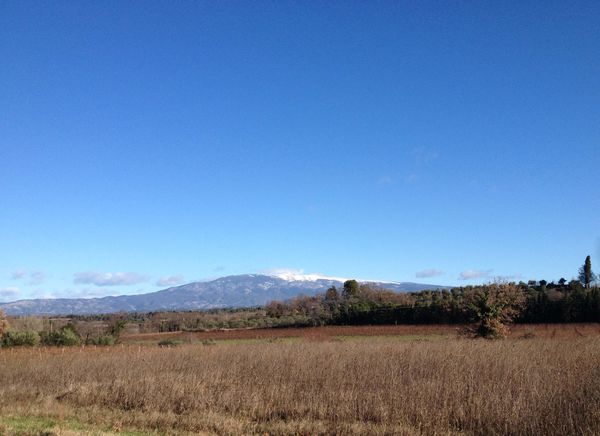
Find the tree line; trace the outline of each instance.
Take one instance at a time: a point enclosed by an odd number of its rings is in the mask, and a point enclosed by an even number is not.
[[[314,296],[301,296],[285,302],[275,301],[267,305],[267,316],[277,318],[283,317],[301,319],[310,325],[412,324],[434,324],[439,323],[476,324],[478,335],[489,337],[505,335],[509,322],[533,323],[600,322],[600,289],[595,285],[596,277],[591,268],[591,260],[589,255],[579,271],[578,278],[567,282],[563,277],[556,283],[543,280],[538,281],[502,283],[498,282],[485,285],[457,287],[451,289],[433,290],[405,293],[397,293],[352,280],[346,281],[341,289],[332,286],[325,293]]]
[[[53,327],[54,320],[31,317],[15,320],[12,328],[0,311],[0,346],[37,345],[110,345],[117,343],[125,326],[135,327],[139,333],[178,331],[191,331],[236,328],[266,328],[335,325],[406,324],[470,324],[476,326],[477,335],[488,337],[501,337],[507,333],[507,327],[511,322],[536,323],[600,322],[600,289],[597,285],[597,276],[592,272],[591,259],[588,255],[578,272],[578,279],[568,280],[562,278],[555,283],[544,280],[514,283],[493,283],[485,285],[457,287],[449,289],[399,293],[348,280],[339,289],[334,286],[315,296],[300,296],[287,301],[274,301],[263,307],[237,309],[233,308],[202,311],[157,312],[80,316],[67,317],[65,324]]]

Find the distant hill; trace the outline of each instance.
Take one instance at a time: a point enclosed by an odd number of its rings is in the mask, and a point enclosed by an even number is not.
[[[195,282],[147,294],[111,296],[99,298],[68,298],[23,300],[0,304],[0,308],[10,315],[43,315],[92,314],[122,312],[143,312],[167,310],[195,310],[230,307],[247,307],[264,305],[273,300],[286,300],[302,294],[313,295],[324,291],[331,286],[341,287],[344,279],[324,277],[313,275],[272,275],[247,274],[243,275],[228,276],[205,282]],[[445,287],[409,282],[369,282],[375,286],[399,292],[440,289]]]

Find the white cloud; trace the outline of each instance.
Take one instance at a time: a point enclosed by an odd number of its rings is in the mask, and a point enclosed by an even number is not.
[[[161,277],[156,281],[156,285],[159,286],[174,286],[180,284],[184,282],[184,278],[182,275],[178,274],[179,275],[173,275],[169,276]]]
[[[0,299],[15,299],[20,292],[20,289],[17,287],[8,287],[6,288],[0,289]]]
[[[436,277],[444,274],[444,272],[438,269],[432,268],[428,269],[416,272],[415,276],[418,278],[427,278]]]
[[[492,269],[486,270],[474,270],[470,269],[472,270],[466,270],[461,272],[459,278],[461,280],[469,280],[476,279],[489,278],[493,270]]]
[[[127,286],[145,282],[149,279],[147,277],[138,273],[132,272],[100,273],[102,272],[81,272],[74,274],[74,284],[92,284],[98,286]]]

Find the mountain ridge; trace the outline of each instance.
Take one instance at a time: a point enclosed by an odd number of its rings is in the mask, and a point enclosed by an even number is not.
[[[75,315],[123,312],[147,312],[167,310],[202,310],[220,308],[261,306],[273,300],[286,300],[299,295],[314,295],[321,292],[332,286],[341,286],[344,279],[323,276],[309,275],[310,279],[296,280],[302,276],[291,277],[286,280],[279,275],[257,274],[243,274],[222,277],[208,281],[198,281],[176,286],[153,292],[140,294],[84,298],[65,298],[27,299],[4,303],[0,303],[0,307],[6,314],[15,316],[36,315]],[[383,282],[363,280],[359,282],[398,292],[409,292],[423,290],[443,289],[448,287],[410,282]]]

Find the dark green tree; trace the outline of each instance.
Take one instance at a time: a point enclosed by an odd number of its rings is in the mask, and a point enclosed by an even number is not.
[[[589,292],[587,296],[588,299],[587,306],[589,313],[588,320],[597,322],[600,321],[600,288],[594,286]]]
[[[592,270],[591,261],[591,257],[588,255],[585,260],[584,264],[580,267],[579,272],[579,280],[586,288],[590,288],[591,283],[595,281],[596,277]]]
[[[359,283],[355,280],[348,280],[344,282],[343,289],[343,294],[344,298],[349,299],[352,297],[356,297],[359,295],[360,289]]]

